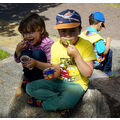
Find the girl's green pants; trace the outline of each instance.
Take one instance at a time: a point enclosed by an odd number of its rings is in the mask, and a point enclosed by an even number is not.
[[[58,79],[52,79],[48,80],[44,79],[34,81],[27,84],[26,88],[26,92],[31,96],[42,101],[42,106],[45,111],[52,111],[68,109],[73,108],[80,99],[84,94],[85,92],[81,86],[82,85],[73,82],[69,82],[62,80],[61,80],[57,78]]]

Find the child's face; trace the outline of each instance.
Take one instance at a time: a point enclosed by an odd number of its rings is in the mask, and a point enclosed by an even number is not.
[[[97,31],[99,32],[102,28],[102,22],[99,22],[97,25]]]
[[[78,35],[80,34],[81,30],[80,31],[79,27],[75,27],[77,28],[65,29],[60,29],[58,30],[60,37],[61,40],[64,46],[67,47],[68,45],[69,44],[65,41],[68,40],[69,40],[71,45],[77,44],[76,43],[76,42],[78,39]]]
[[[24,33],[23,35],[24,39],[30,43],[28,44],[35,46],[41,43],[41,32],[39,31],[34,31],[36,32],[32,32]]]

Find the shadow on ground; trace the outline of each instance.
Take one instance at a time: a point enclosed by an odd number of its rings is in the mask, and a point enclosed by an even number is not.
[[[49,8],[54,7],[55,7],[61,4],[62,3],[1,3],[0,6],[0,35],[8,36],[9,37],[14,35],[14,36],[18,34],[14,32],[14,29],[19,22],[25,15],[31,11],[40,13],[44,11],[47,11]],[[43,16],[41,17],[45,20],[50,20],[47,17]]]

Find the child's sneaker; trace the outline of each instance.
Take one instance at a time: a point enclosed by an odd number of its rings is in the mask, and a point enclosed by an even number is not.
[[[70,115],[70,110],[68,109],[64,110],[61,112],[61,118],[68,118]]]
[[[32,97],[32,98],[29,99],[28,102],[29,105],[35,107],[41,107],[42,105],[41,104],[41,100],[38,100]]]
[[[108,71],[104,73],[106,74],[110,77],[113,77],[113,72],[112,71]]]

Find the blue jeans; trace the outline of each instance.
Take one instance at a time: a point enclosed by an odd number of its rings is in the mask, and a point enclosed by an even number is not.
[[[105,61],[102,62],[102,63],[104,67],[103,66],[103,71],[106,72],[111,71],[112,67],[112,50],[110,48],[109,51],[107,55],[105,57]]]
[[[104,72],[108,72],[111,71],[112,67],[112,53],[113,53],[111,49],[109,49],[109,51],[107,55],[105,56],[105,60],[102,62],[101,62],[99,66],[95,67],[95,69],[99,69]]]
[[[36,80],[45,78],[43,76],[43,71],[35,67],[31,70],[27,69],[29,68],[23,67],[24,76],[24,80],[22,81],[28,81],[30,82]],[[45,54],[42,50],[38,49],[37,49],[33,51],[29,50],[26,50],[22,51],[21,55],[28,55],[30,57],[35,59],[36,60],[43,62],[47,62],[47,59]],[[24,84],[22,86],[23,90],[27,89],[26,88],[25,89],[26,85],[24,82],[23,82]]]
[[[35,81],[34,81],[27,84],[26,88],[26,92],[31,96],[37,99],[42,100],[42,106],[45,111],[53,111],[66,109],[71,108],[73,108],[79,100],[84,94],[85,92],[81,86],[80,84],[75,83],[71,82],[67,82],[63,80],[57,79],[51,79],[49,80],[43,79]]]

